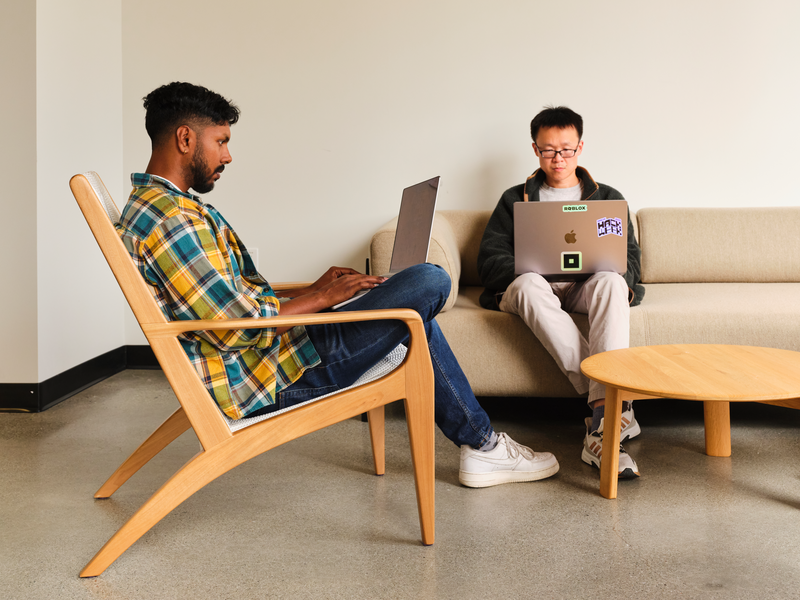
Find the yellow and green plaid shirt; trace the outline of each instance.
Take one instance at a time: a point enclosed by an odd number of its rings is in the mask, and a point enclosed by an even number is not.
[[[142,275],[149,284],[159,306],[169,320],[252,318],[274,316],[280,312],[280,302],[269,284],[257,271],[249,254],[237,235],[220,213],[197,197],[182,192],[165,179],[147,174],[132,174],[133,189],[120,218],[119,234]],[[237,420],[264,406],[274,404],[276,394],[298,379],[306,368],[319,364],[320,360],[304,328],[296,327],[277,337],[275,328],[188,333],[181,336],[180,342],[204,384],[226,415]]]

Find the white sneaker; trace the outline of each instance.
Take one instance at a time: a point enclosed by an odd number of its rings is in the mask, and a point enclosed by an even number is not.
[[[621,413],[621,433],[620,442],[622,443],[637,436],[641,433],[641,428],[636,420],[633,412],[632,403],[628,403],[629,409]],[[599,431],[602,432],[603,427],[601,419],[601,423]]]
[[[585,418],[586,432],[581,457],[584,462],[594,466],[599,469],[601,461],[603,437],[603,419],[601,422],[599,430],[594,432],[590,432],[592,421],[591,417]],[[618,471],[618,479],[632,479],[640,476],[637,464],[624,449],[620,443]],[[635,433],[638,435],[640,429]]]
[[[462,485],[475,488],[487,487],[504,483],[533,481],[550,477],[559,471],[558,460],[549,452],[535,452],[529,448],[515,442],[506,433],[498,433],[498,441],[495,448],[486,452],[474,449],[467,445],[461,446],[459,480]]]

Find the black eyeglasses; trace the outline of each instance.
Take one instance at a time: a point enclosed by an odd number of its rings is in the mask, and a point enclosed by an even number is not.
[[[541,150],[537,144],[537,149],[539,149],[539,154],[544,158],[550,159],[554,158],[558,154],[560,154],[562,158],[571,158],[575,156],[577,149],[564,149],[556,151],[551,149],[545,150]]]

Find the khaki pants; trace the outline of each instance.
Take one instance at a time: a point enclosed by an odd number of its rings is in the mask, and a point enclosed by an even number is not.
[[[629,347],[630,311],[628,303],[628,287],[623,277],[613,272],[601,272],[595,274],[585,281],[573,283],[550,283],[538,274],[530,273],[518,276],[505,292],[499,304],[500,311],[519,315],[551,355],[561,370],[569,379],[579,394],[589,392],[588,403],[605,397],[605,386],[589,380],[580,372],[580,362],[589,356],[602,352]],[[588,314],[590,328],[588,344],[570,316],[569,312]]]

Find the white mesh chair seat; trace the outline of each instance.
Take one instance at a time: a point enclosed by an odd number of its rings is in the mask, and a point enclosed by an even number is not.
[[[222,413],[231,431],[234,432],[254,424],[317,401],[327,397],[374,381],[394,371],[404,360],[407,350],[406,345],[400,344],[385,357],[361,376],[355,383],[348,387],[338,391],[323,395],[295,405],[269,413],[253,417],[235,420]]]

